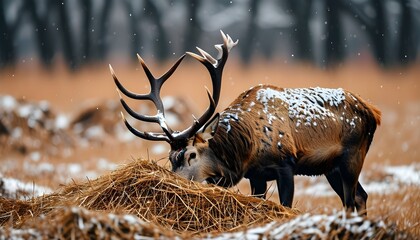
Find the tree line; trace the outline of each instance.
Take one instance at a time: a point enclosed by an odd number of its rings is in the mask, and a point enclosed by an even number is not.
[[[416,0],[367,0],[363,1],[341,0],[264,0],[231,1],[177,0],[168,1],[136,0],[80,0],[72,1],[42,0],[0,0],[0,67],[13,66],[17,64],[20,56],[26,56],[24,50],[31,46],[39,59],[46,68],[52,67],[54,58],[60,52],[69,68],[76,69],[86,64],[103,61],[109,56],[110,50],[119,44],[109,39],[120,33],[113,32],[111,25],[118,29],[115,22],[123,20],[127,28],[128,50],[132,58],[146,46],[151,46],[151,51],[156,60],[163,61],[172,57],[172,53],[190,51],[208,35],[209,21],[220,22],[227,32],[240,39],[240,58],[245,65],[258,55],[268,58],[275,57],[282,50],[277,50],[281,44],[286,44],[293,54],[293,60],[310,62],[318,65],[333,66],[342,62],[361,46],[354,46],[352,37],[348,29],[352,26],[366,40],[357,40],[363,43],[362,48],[369,49],[378,64],[385,67],[408,64],[415,61],[420,48],[419,32],[420,24],[420,2]],[[175,34],[179,40],[176,45],[170,40]],[[30,29],[28,35],[22,34],[24,29]]]

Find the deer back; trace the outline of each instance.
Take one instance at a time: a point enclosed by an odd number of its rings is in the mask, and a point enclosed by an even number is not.
[[[309,88],[293,89],[286,89],[268,85],[259,85],[244,92],[237,98],[221,113],[218,130],[209,145],[218,155],[221,160],[237,171],[245,172],[249,168],[268,163],[263,159],[284,159],[288,156],[292,156],[297,159],[297,173],[316,175],[321,174],[329,170],[328,164],[333,166],[333,160],[343,153],[344,149],[355,147],[368,149],[377,124],[380,124],[380,111],[353,94],[342,89]]]

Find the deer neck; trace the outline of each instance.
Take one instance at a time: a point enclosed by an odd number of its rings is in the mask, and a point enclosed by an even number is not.
[[[250,157],[252,144],[251,143],[251,137],[245,125],[241,124],[237,121],[232,121],[226,126],[222,118],[215,136],[209,142],[209,146],[215,154],[218,163],[221,167],[220,171],[224,171],[223,175],[226,177],[230,174],[231,182],[235,184],[242,178],[247,170],[247,163]]]

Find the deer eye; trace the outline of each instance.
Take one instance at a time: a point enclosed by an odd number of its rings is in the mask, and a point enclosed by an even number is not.
[[[194,152],[192,153],[188,156],[187,162],[189,166],[191,166],[190,162],[191,160],[196,158],[196,153]]]

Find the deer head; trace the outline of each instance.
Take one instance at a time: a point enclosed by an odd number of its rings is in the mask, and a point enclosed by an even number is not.
[[[209,180],[209,174],[212,164],[208,153],[202,154],[207,149],[208,141],[214,134],[218,124],[218,113],[213,117],[217,105],[219,101],[223,69],[227,60],[230,49],[236,45],[238,41],[234,42],[230,36],[221,32],[224,44],[216,45],[215,46],[219,53],[217,59],[213,57],[205,51],[196,47],[202,56],[189,52],[187,54],[200,62],[205,66],[209,73],[211,78],[213,88],[212,95],[206,87],[209,103],[209,107],[198,119],[193,116],[193,122],[191,126],[182,131],[175,131],[170,128],[165,118],[165,110],[160,95],[161,88],[163,85],[175,71],[185,56],[185,54],[179,58],[169,70],[159,78],[154,77],[142,58],[138,54],[137,56],[149,81],[151,88],[149,94],[140,94],[134,93],[124,88],[116,76],[110,64],[110,70],[118,91],[130,98],[140,100],[148,100],[153,102],[158,112],[152,116],[139,114],[132,110],[120,95],[120,100],[123,107],[127,113],[137,120],[156,123],[160,125],[162,132],[147,132],[141,131],[133,127],[125,118],[123,113],[121,113],[124,122],[129,131],[140,138],[153,141],[165,141],[169,143],[171,148],[169,156],[172,166],[172,170],[177,173],[186,178],[198,181]],[[210,177],[212,183],[216,180]],[[201,159],[201,155],[206,157]]]

